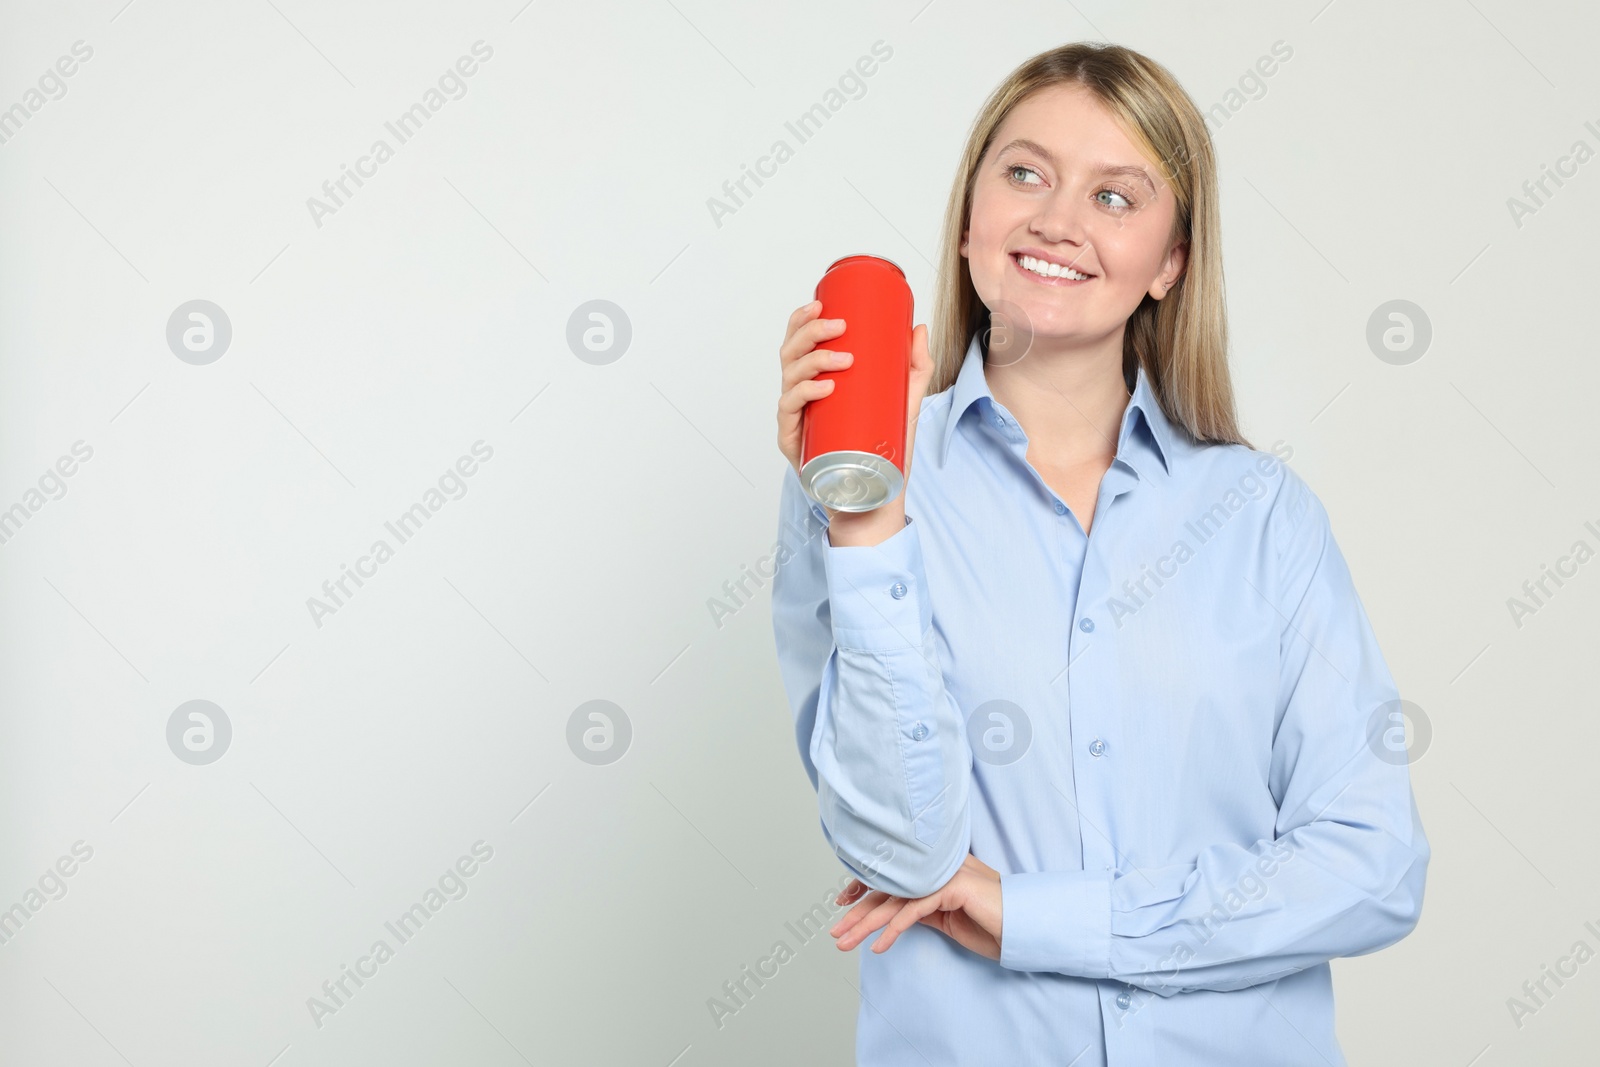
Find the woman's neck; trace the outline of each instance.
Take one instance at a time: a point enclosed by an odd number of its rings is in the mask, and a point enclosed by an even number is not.
[[[1019,421],[1030,442],[1030,449],[1064,467],[1100,461],[1108,464],[1115,457],[1118,431],[1130,396],[1123,374],[1120,336],[1097,352],[1081,350],[1049,353],[1036,341],[1021,360],[1000,352],[987,354],[984,370],[991,394]]]

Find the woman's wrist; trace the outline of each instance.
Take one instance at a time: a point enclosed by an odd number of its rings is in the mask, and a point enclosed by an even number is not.
[[[851,547],[874,546],[891,537],[906,525],[903,497],[868,512],[844,512],[827,509],[829,513],[828,539],[831,547]]]

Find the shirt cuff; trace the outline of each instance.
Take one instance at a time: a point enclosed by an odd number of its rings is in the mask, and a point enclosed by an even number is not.
[[[1113,872],[1076,870],[1014,873],[1001,875],[1001,966],[1018,971],[1046,971],[1094,979],[1106,979],[1110,973],[1110,891]]]
[[[924,588],[924,567],[918,528],[908,515],[903,528],[874,546],[833,546],[829,539],[824,554],[835,645],[842,649],[882,651],[922,647],[922,637],[932,625],[931,604]]]

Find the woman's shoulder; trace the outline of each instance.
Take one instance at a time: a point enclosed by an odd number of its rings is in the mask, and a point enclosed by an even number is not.
[[[1321,536],[1327,527],[1327,514],[1319,498],[1305,478],[1289,465],[1294,453],[1293,446],[1279,438],[1267,450],[1240,443],[1207,443],[1190,446],[1187,467],[1190,492],[1201,498],[1202,507],[1207,500],[1231,514],[1251,504],[1264,537],[1281,557],[1288,544],[1308,534],[1314,538]]]

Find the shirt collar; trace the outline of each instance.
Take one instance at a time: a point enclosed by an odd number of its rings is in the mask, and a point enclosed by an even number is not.
[[[1137,369],[1135,386],[1122,418],[1118,436],[1116,455],[1143,476],[1139,463],[1140,451],[1154,454],[1164,472],[1170,473],[1175,436],[1174,428],[1161,409],[1142,366]],[[955,381],[950,390],[952,397],[941,444],[941,465],[946,462],[957,427],[968,408],[983,400],[982,409],[997,407],[984,372],[984,350],[978,332],[972,338]],[[1135,427],[1142,421],[1146,431],[1144,435],[1134,434]],[[1135,441],[1135,448],[1129,449],[1130,440]],[[984,417],[985,411],[980,409],[979,418]]]

